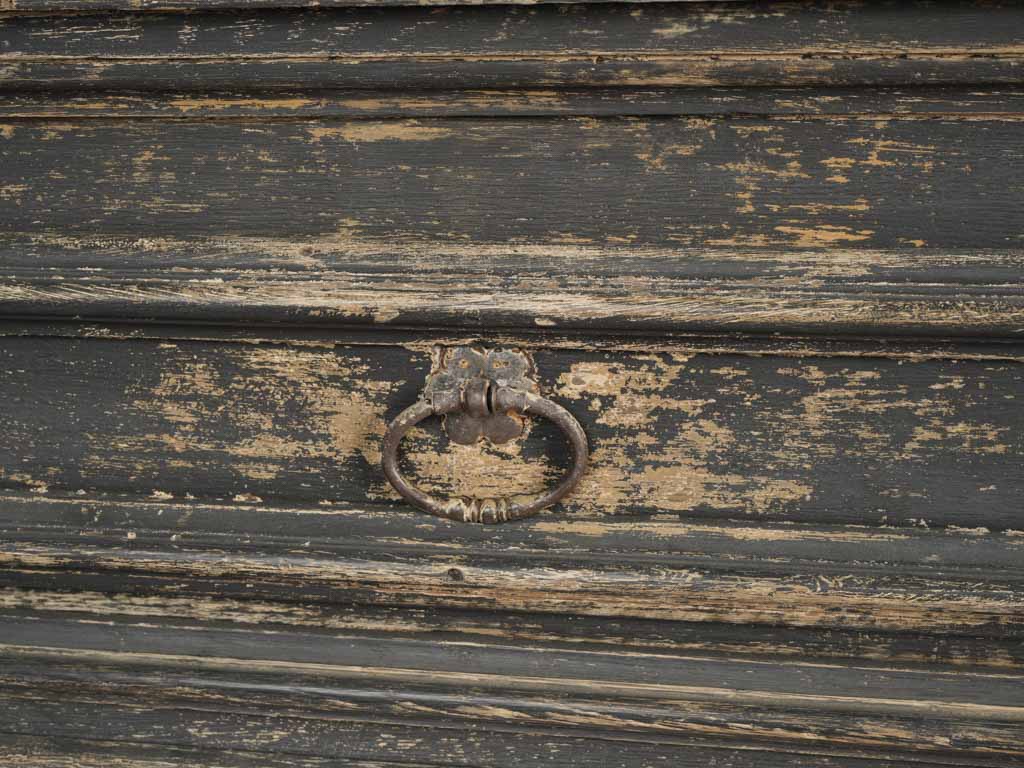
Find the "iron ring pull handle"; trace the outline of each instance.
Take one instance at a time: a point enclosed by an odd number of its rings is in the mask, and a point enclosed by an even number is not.
[[[382,461],[385,474],[392,485],[405,500],[422,510],[437,516],[464,522],[497,523],[529,517],[565,498],[578,484],[585,471],[588,458],[587,438],[579,422],[564,408],[548,399],[530,392],[493,384],[489,381],[477,379],[450,393],[445,393],[430,400],[422,399],[400,413],[388,426],[383,440]],[[556,486],[536,497],[504,497],[489,499],[456,498],[443,500],[427,494],[403,476],[397,467],[397,452],[401,440],[414,426],[433,415],[442,416],[460,411],[480,417],[489,413],[513,412],[546,418],[556,424],[568,439],[571,446],[573,463],[570,469]]]

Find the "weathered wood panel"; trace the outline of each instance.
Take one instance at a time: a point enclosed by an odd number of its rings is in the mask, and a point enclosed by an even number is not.
[[[413,237],[425,245],[444,242],[467,249],[485,244],[596,245],[630,246],[876,250],[937,246],[948,249],[1019,249],[1024,232],[1024,216],[1018,203],[1024,191],[1024,155],[1018,119],[744,120],[548,119],[301,122],[181,123],[84,121],[76,123],[22,122],[3,125],[4,205],[0,223],[9,232],[160,238],[235,234],[284,240],[318,237],[340,250]]]
[[[136,624],[154,623],[247,627],[259,626],[262,630],[303,632],[314,646],[319,635],[365,636],[430,643],[440,640],[467,645],[493,644],[509,647],[529,646],[563,650],[627,650],[631,652],[738,659],[807,660],[894,664],[921,669],[930,665],[1011,671],[1024,668],[1024,646],[1018,636],[993,622],[984,632],[949,632],[949,625],[894,632],[863,626],[811,625],[743,624],[709,621],[654,621],[644,618],[575,615],[569,620],[559,613],[493,612],[477,608],[346,603],[344,596],[306,601],[257,599],[253,594],[226,597],[201,588],[198,578],[172,584],[133,578],[127,586],[117,573],[56,573],[38,569],[5,577],[4,584],[34,585],[35,589],[0,588],[0,606],[5,616],[67,618],[88,623],[115,620]],[[819,529],[786,531],[768,527],[746,532],[743,538],[725,526],[719,532],[708,526],[707,534],[693,543],[700,547],[734,533],[733,542],[792,541],[849,542],[856,531]],[[1000,550],[996,539],[974,536],[962,541],[947,535],[942,561],[956,561],[956,554],[982,553],[978,560],[994,557],[998,567],[989,570],[988,577],[1006,569],[1006,549]],[[917,554],[919,560],[935,554],[935,535],[916,532],[917,545],[892,548],[885,567],[898,571],[908,564],[895,562],[896,551]],[[661,526],[643,523],[634,527],[648,531],[666,547],[683,536],[659,533]],[[133,513],[136,526],[147,525],[153,506],[136,502]],[[561,532],[556,546],[592,549],[595,542],[574,544],[569,533]],[[367,519],[379,525],[382,517],[352,515],[348,518],[350,528]],[[616,540],[615,526],[604,524],[606,539]],[[189,531],[200,531],[210,518],[190,524]],[[452,544],[466,540],[456,531],[448,531]],[[303,519],[294,515],[289,522],[297,529],[302,527]],[[41,519],[44,501],[31,504]],[[13,505],[8,495],[1,509],[8,513]],[[188,532],[183,540],[194,541],[202,535]],[[18,534],[25,541],[27,525],[18,527]],[[517,538],[515,547],[534,545]],[[231,508],[220,507],[221,514],[231,516]],[[7,538],[14,535],[4,519]],[[258,531],[269,528],[260,518]]]
[[[813,0],[809,2],[743,2],[732,5],[655,3],[639,9],[628,3],[600,6],[517,8],[512,7],[337,9],[268,12],[90,14],[65,17],[55,14],[5,16],[5,57],[118,57],[131,44],[133,54],[160,57],[233,55],[268,56],[429,54],[448,55],[503,53],[516,55],[617,52],[710,53],[804,53],[816,50],[843,53],[869,52],[888,55],[925,49],[980,53],[1017,50],[1021,44],[1019,24],[1024,23],[1024,9],[1012,0],[923,0],[841,3]]]
[[[670,511],[689,517],[736,517],[902,525],[948,525],[1020,528],[1021,412],[1017,404],[1024,374],[1018,364],[1006,361],[866,358],[857,356],[787,358],[738,354],[703,354],[682,346],[657,354],[534,348],[543,389],[578,415],[591,439],[593,466],[568,505],[569,511],[613,514]],[[417,398],[430,364],[430,346],[306,346],[143,341],[7,338],[0,350],[6,408],[0,419],[6,439],[0,455],[7,486],[218,499],[290,500],[306,504],[395,500],[378,467],[385,422]],[[408,444],[406,470],[441,494],[532,493],[546,486],[562,471],[564,448],[553,426],[538,422],[525,442],[487,448],[445,445],[435,423]]]
[[[151,321],[339,326],[445,327],[466,330],[511,328],[590,332],[605,336],[619,332],[645,332],[654,344],[658,335],[685,332],[745,332],[902,335],[985,338],[1018,337],[1024,330],[1024,293],[1019,281],[1021,257],[1017,252],[880,251],[772,252],[584,246],[491,246],[442,248],[408,242],[339,250],[338,243],[319,241],[305,244],[242,238],[207,239],[190,242],[166,240],[66,240],[56,249],[45,239],[22,238],[0,244],[0,254],[15,263],[36,261],[46,265],[0,272],[0,314],[9,317],[68,317]],[[150,264],[132,269],[132,259]],[[218,268],[216,262],[247,265]]]
[[[0,103],[0,118],[84,118],[177,119],[182,120],[248,118],[325,118],[613,116],[776,116],[847,115],[880,119],[893,116],[938,115],[974,117],[1001,115],[1014,116],[1024,113],[1024,91],[1013,87],[971,86],[918,86],[893,88],[787,87],[578,88],[497,90],[370,91],[354,89],[275,91],[270,93],[241,91],[213,92],[178,91],[158,93],[9,91]]]
[[[738,705],[751,704],[766,694],[777,694],[777,703],[790,709],[866,711],[874,707],[899,715],[914,714],[924,709],[908,702],[927,700],[946,713],[956,713],[965,720],[1024,721],[1019,693],[1022,678],[1013,672],[967,668],[954,670],[878,665],[870,668],[796,660],[773,664],[758,660],[599,650],[563,650],[532,644],[511,647],[495,643],[479,643],[476,654],[466,655],[463,643],[391,639],[354,632],[342,636],[286,630],[262,643],[256,626],[229,625],[220,627],[190,622],[179,625],[160,623],[163,632],[146,633],[144,623],[120,616],[111,624],[41,612],[31,616],[3,615],[4,650],[51,655],[59,674],[76,675],[69,662],[77,650],[86,660],[97,661],[108,655],[120,634],[127,668],[144,668],[153,656],[193,656],[196,669],[242,670],[246,661],[290,667],[300,675],[322,664],[324,678],[356,681],[371,689],[398,680],[434,688],[467,683],[471,691],[551,691],[557,686],[567,693],[598,698],[602,693],[649,701],[672,697],[670,687],[698,702],[721,703],[729,696]],[[190,629],[206,639],[201,645],[218,653],[183,651],[178,642]],[[851,700],[846,697],[854,690],[867,691],[871,700]],[[963,705],[971,703],[977,708],[972,713]],[[790,672],[780,676],[780,666]]]
[[[995,565],[986,571],[936,561],[924,567],[850,560],[823,563],[782,556],[730,559],[743,553],[741,544],[722,557],[665,553],[525,550],[521,552],[455,545],[418,546],[421,530],[434,530],[434,525],[405,523],[401,540],[369,545],[288,540],[275,541],[249,534],[206,538],[159,531],[140,537],[136,530],[99,536],[78,531],[9,532],[0,550],[4,586],[31,590],[107,591],[175,599],[216,599],[355,604],[389,607],[441,608],[681,622],[790,627],[999,639],[1018,642],[1024,625],[1019,567]],[[956,555],[993,551],[1003,559],[1021,554],[1017,539],[998,534],[988,540],[945,543]],[[797,532],[796,539],[844,542],[844,530]],[[921,547],[895,536],[889,546],[905,558]],[[772,530],[747,530],[745,535],[772,540]],[[388,510],[359,510],[378,522]],[[1005,667],[1015,656],[1000,654]],[[532,531],[534,540],[551,528]],[[652,538],[664,532],[650,527]]]
[[[555,0],[416,0],[415,4],[407,0],[1,0],[0,12],[32,12],[128,10],[133,12],[146,11],[185,11],[239,9],[243,10],[258,9],[319,8],[355,6],[395,8],[410,5],[423,6],[481,6],[494,5],[529,6],[546,4]],[[560,4],[571,4],[578,3],[597,4],[622,1],[618,0],[556,0]],[[659,2],[706,2],[706,0],[628,0],[640,4]],[[715,0],[716,6],[744,0]]]
[[[121,698],[110,700],[83,692],[65,707],[39,700],[8,698],[4,705],[20,728],[57,735],[47,738],[0,734],[0,755],[24,756],[27,748],[42,750],[42,762],[20,763],[35,768],[62,768],[98,765],[155,768],[182,765],[234,766],[269,765],[364,768],[398,765],[408,768],[436,768],[438,754],[480,768],[506,768],[531,763],[562,767],[615,765],[627,768],[659,768],[669,763],[686,768],[702,768],[710,764],[727,768],[933,768],[962,764],[940,759],[929,760],[877,748],[834,754],[816,747],[794,752],[763,743],[731,747],[714,741],[665,736],[658,739],[603,738],[604,730],[585,736],[534,729],[502,727],[444,728],[436,723],[369,723],[332,717],[312,718],[306,713],[275,716],[244,709],[228,714],[196,710],[197,702],[184,699],[177,707],[163,698],[159,714],[147,715]],[[1009,755],[989,759],[977,752],[969,758],[976,768],[1015,765]],[[153,696],[152,690],[134,687],[134,696]],[[151,734],[156,742],[144,742],[131,734]],[[96,733],[109,734],[104,741],[89,737]],[[268,750],[289,756],[285,762]],[[80,750],[85,750],[86,761],[79,761]]]
[[[59,16],[13,16],[0,20],[6,44],[0,55],[0,84],[17,87],[220,88],[315,87],[520,87],[557,84],[666,86],[807,83],[831,84],[1020,83],[1024,53],[1017,31],[1024,23],[1024,12],[1016,2],[954,2],[743,4],[718,6],[675,4],[515,8],[361,9],[229,14],[122,14],[77,17],[72,25]]]
[[[0,762],[26,766],[379,765],[915,768],[1024,766],[1024,575],[1022,370],[1024,228],[1021,144],[1024,6],[1013,2],[744,3],[253,11],[306,0],[198,0],[188,13],[161,12],[188,0],[0,0],[0,558]],[[530,349],[545,390],[584,422],[594,455],[589,475],[567,505],[511,526],[475,526],[432,518],[400,504],[378,470],[383,425],[417,397],[435,345],[478,342]],[[564,447],[551,425],[532,423],[525,439],[506,446],[450,446],[435,422],[407,441],[403,468],[439,495],[533,493],[564,470]],[[128,4],[132,13],[54,13],[62,8],[107,9]]]
[[[517,765],[532,753],[516,743],[528,734],[548,747],[549,764],[609,764],[601,742],[617,742],[615,764],[649,764],[643,747],[677,747],[677,761],[693,766],[717,753],[727,760],[731,749],[754,747],[762,765],[787,764],[793,753],[835,765],[829,753],[869,756],[884,765],[895,757],[975,765],[1020,759],[1021,714],[1018,676],[961,671],[850,668],[793,663],[778,665],[651,656],[476,647],[468,668],[466,648],[457,644],[390,643],[355,637],[327,638],[193,627],[137,627],[119,622],[111,626],[65,621],[6,621],[0,687],[8,714],[6,729],[63,738],[95,737],[97,726],[105,738],[214,749],[259,749],[356,758],[393,757],[400,747],[406,759],[473,752],[476,765]],[[402,744],[393,744],[389,728],[406,734]],[[582,748],[567,750],[565,740],[579,743]]]
[[[21,56],[5,60],[0,57],[0,85],[11,88],[147,90],[176,88],[233,89],[257,82],[263,89],[330,88],[403,88],[427,89],[457,86],[469,89],[581,86],[618,86],[651,87],[678,86],[869,85],[892,86],[920,83],[939,84],[956,83],[1021,84],[1024,58],[1019,51],[974,54],[922,52],[894,58],[883,54],[754,55],[616,54],[599,52],[531,57],[490,55],[460,60],[460,54],[401,56],[390,59],[372,56],[246,57],[172,59],[160,68],[154,62],[125,55],[99,59]]]
[[[305,88],[340,85],[314,76],[321,65],[352,74],[365,65],[379,73],[348,85],[393,87],[410,71],[408,86],[444,85],[445,93],[360,91],[267,94],[277,75],[243,76],[248,93],[79,94],[62,105],[53,93],[22,91],[8,103],[0,146],[9,170],[1,194],[10,202],[0,227],[30,235],[3,243],[3,264],[27,268],[124,266],[128,274],[7,273],[3,295],[6,313],[233,321],[256,315],[278,321],[640,329],[1016,336],[1022,327],[1019,273],[1021,171],[1019,94],[1011,90],[923,88],[917,72],[914,88],[877,93],[851,89],[715,90],[463,92],[444,66],[559,67],[567,51],[594,67],[618,57],[666,56],[720,66],[719,45],[734,66],[774,66],[791,54],[813,63],[818,55],[792,46],[797,38],[848,63],[879,56],[897,66],[924,51],[948,64],[1010,61],[1018,4],[947,3],[940,6],[879,4],[858,8],[831,5],[551,9],[351,10],[319,13],[87,16],[70,25],[54,16],[10,16],[10,67],[94,67],[87,82],[105,88],[133,67],[155,78],[132,87],[228,87],[233,67],[276,67]],[[481,115],[554,115],[605,114],[604,118],[488,120]],[[301,277],[236,271],[251,264],[309,270]],[[188,264],[224,273],[140,273],[135,270]],[[742,120],[652,118],[661,113],[743,115]],[[12,87],[70,87],[72,81],[16,80]],[[424,119],[353,121],[352,116],[411,115]],[[32,119],[72,114],[101,118],[66,122]],[[121,56],[126,38],[137,44],[134,64]],[[613,119],[620,112],[646,119]]]

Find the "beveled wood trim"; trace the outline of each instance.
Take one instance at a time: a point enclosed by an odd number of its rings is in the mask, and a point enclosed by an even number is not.
[[[409,759],[430,748],[432,758],[475,741],[477,753],[505,745],[504,755],[479,756],[472,765],[512,765],[530,752],[508,749],[524,737],[554,744],[576,741],[572,765],[589,764],[592,750],[613,739],[640,765],[648,765],[646,749],[675,746],[677,765],[716,753],[727,761],[737,749],[751,749],[766,765],[787,765],[792,757],[829,756],[827,766],[855,755],[892,766],[905,760],[981,766],[1022,757],[1019,735],[1024,716],[1017,695],[1019,675],[971,670],[910,669],[886,665],[868,666],[680,657],[430,641],[390,641],[353,634],[333,637],[292,631],[262,632],[256,627],[153,623],[137,624],[120,617],[106,623],[34,614],[0,618],[5,643],[0,646],[0,696],[7,714],[3,730],[54,737],[161,743],[200,749],[272,748],[318,757],[327,745],[343,758],[394,757],[391,732],[400,729],[410,736],[400,745]]]
[[[160,120],[196,121],[209,120],[264,121],[306,118],[376,118],[596,116],[648,116],[683,115],[709,117],[758,115],[794,119],[841,117],[855,121],[907,121],[959,116],[974,120],[1024,120],[1024,91],[1014,87],[972,86],[923,86],[884,88],[745,87],[619,88],[483,90],[432,90],[428,95],[421,91],[381,90],[300,90],[265,93],[239,91],[205,92],[117,92],[85,93],[9,92],[0,103],[0,118],[11,121],[35,119]]]
[[[122,592],[180,598],[192,596],[391,606],[452,608],[753,625],[831,628],[1001,638],[1019,637],[1024,629],[1020,559],[1024,541],[1017,532],[887,530],[858,527],[684,523],[676,519],[563,519],[546,516],[501,527],[470,526],[380,506],[305,511],[233,505],[47,499],[10,496],[3,498],[0,543],[0,583],[9,587]],[[104,526],[68,527],[66,520],[75,514],[108,521]],[[337,534],[308,534],[302,529],[321,527],[327,514]],[[234,532],[247,519],[244,540]]]
[[[719,332],[991,338],[1017,338],[1024,334],[1024,287],[1015,276],[1023,255],[1012,250],[1000,253],[914,252],[789,252],[667,251],[644,256],[642,249],[581,248],[570,273],[538,245],[524,258],[513,248],[497,262],[499,248],[483,246],[443,254],[444,246],[424,246],[371,256],[308,250],[334,263],[334,269],[290,269],[274,252],[233,257],[249,268],[213,268],[217,251],[231,243],[169,244],[155,260],[178,263],[178,267],[104,268],[130,256],[130,249],[112,248],[39,255],[39,249],[10,248],[8,261],[51,258],[53,266],[0,269],[0,316],[32,318],[75,317],[90,320],[318,325],[365,325],[387,327],[478,328],[615,333],[714,333]],[[489,271],[460,271],[460,260],[493,266]],[[423,263],[417,256],[429,248],[436,266]],[[192,258],[212,265],[204,270],[186,267]],[[553,246],[550,253],[565,253],[565,246]],[[75,258],[81,268],[60,263]],[[302,244],[289,246],[298,254]],[[844,260],[851,268],[836,268]]]
[[[493,5],[528,6],[551,4],[599,4],[624,1],[620,0],[414,0],[321,0],[0,0],[0,12],[54,13],[67,12],[86,12],[127,10],[134,12],[184,12],[214,10],[256,10],[351,7],[390,8],[433,6],[438,7],[482,6]],[[631,3],[642,4],[657,2],[688,3],[705,2],[708,0],[624,0]],[[717,4],[740,2],[744,0],[713,0]]]
[[[8,44],[0,53],[0,85],[69,88],[222,88],[351,87],[513,88],[563,86],[651,86],[823,84],[913,85],[963,83],[1020,83],[1023,50],[1015,33],[1023,19],[1017,3],[955,0],[938,4],[922,2],[856,4],[732,4],[707,7],[690,3],[579,5],[564,14],[556,6],[432,8],[327,8],[314,11],[199,13],[94,14],[76,17],[72,27],[58,14],[0,17]],[[8,8],[55,10],[73,7],[76,0],[55,6],[47,0],[3,0]],[[82,9],[125,7],[126,0],[80,0]],[[177,0],[131,1],[130,9],[174,6]],[[198,37],[183,32],[183,24],[204,29]],[[224,0],[211,0],[207,12]]]

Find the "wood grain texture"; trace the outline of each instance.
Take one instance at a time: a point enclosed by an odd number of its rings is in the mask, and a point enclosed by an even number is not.
[[[652,339],[672,333],[749,333],[909,335],[982,340],[1021,336],[1024,306],[1016,251],[951,252],[932,249],[909,252],[704,250],[552,245],[433,248],[412,242],[346,247],[332,240],[291,243],[242,238],[212,238],[189,242],[165,240],[68,240],[56,249],[23,237],[0,245],[10,262],[43,262],[35,267],[9,267],[0,274],[0,315],[11,317],[67,317],[178,322],[287,324],[291,325],[448,328],[451,332],[511,328],[608,334],[642,332]],[[132,259],[149,265],[132,268]]]
[[[647,566],[630,557],[614,529],[546,529],[542,547],[495,537],[488,576],[482,542],[453,541],[450,522],[427,518],[440,546],[429,547],[423,524],[414,530],[421,543],[406,551],[380,525],[403,526],[400,516],[353,510],[341,550],[320,539],[304,558],[283,554],[301,544],[247,533],[213,540],[194,533],[203,522],[189,522],[173,551],[154,549],[164,534],[135,525],[128,547],[93,549],[103,536],[40,526],[33,545],[23,529],[2,573],[0,683],[6,713],[4,749],[21,755],[29,732],[44,755],[93,750],[141,758],[154,749],[192,750],[192,759],[218,764],[218,750],[266,750],[340,759],[391,759],[456,754],[473,765],[518,765],[541,757],[574,765],[652,765],[669,758],[685,765],[713,759],[726,765],[929,765],[1016,765],[1020,740],[1019,608],[1008,602],[984,624],[956,626],[968,615],[955,606],[958,596],[976,612],[987,610],[978,579],[1020,579],[1018,558],[996,538],[914,531],[907,537],[855,529],[690,528],[689,534],[633,525],[649,541]],[[717,588],[690,578],[659,604],[676,606],[676,620],[636,622],[621,614],[668,574],[668,563],[651,568],[653,551],[686,534],[725,545],[717,579],[751,568],[750,554],[771,551],[735,584],[756,590],[765,568],[795,574],[799,548],[818,553],[826,540],[847,548],[859,575],[826,576],[817,562],[818,587],[800,593],[784,586],[785,576],[759,598],[762,609],[788,607],[791,616],[722,629],[721,620],[745,622],[739,614],[699,618]],[[896,582],[905,594],[898,634],[873,632],[862,620],[878,621],[897,600]],[[580,558],[598,561],[586,537],[619,551],[589,580],[579,568]],[[854,593],[868,583],[864,562],[885,552],[873,578],[895,577],[871,595]],[[550,613],[484,613],[527,596],[529,605]],[[931,564],[931,596],[907,570],[914,561]],[[150,505],[170,517],[174,504],[132,504],[129,516],[140,523]],[[505,568],[511,579],[489,595],[483,586]],[[38,543],[64,539],[74,549],[46,552]],[[647,583],[639,590],[621,578],[631,571]],[[571,558],[576,568],[551,567],[553,556]],[[571,590],[560,589],[558,575],[577,580]],[[36,511],[55,502],[25,497]],[[365,557],[375,546],[381,558],[378,568]],[[978,561],[986,563],[984,577],[968,573]],[[602,603],[613,615],[586,617]],[[981,654],[987,667],[972,666],[970,653]],[[840,603],[821,611],[833,589]],[[9,512],[19,502],[8,496],[0,507]],[[418,558],[425,567],[415,575],[407,567]],[[338,578],[355,565],[352,583]],[[112,739],[92,746],[78,739]],[[530,523],[505,532],[526,533]],[[205,546],[213,557],[195,557]]]
[[[1003,534],[981,541],[890,539],[890,554],[872,563],[837,552],[830,563],[793,555],[800,545],[772,544],[781,538],[770,529],[673,532],[665,520],[633,525],[651,538],[647,551],[604,552],[596,539],[591,546],[542,549],[535,543],[519,552],[457,541],[445,544],[417,543],[433,526],[400,519],[388,527],[382,518],[394,510],[363,508],[351,513],[403,533],[403,544],[381,538],[348,544],[341,534],[322,533],[317,541],[279,540],[253,533],[213,536],[191,535],[186,526],[148,532],[144,526],[102,534],[72,530],[7,532],[0,553],[4,584],[13,588],[120,593],[176,599],[216,599],[355,604],[389,607],[436,608],[684,622],[983,638],[1019,645],[1024,617],[1020,595],[1020,568],[1004,561],[1020,555],[1019,541]],[[950,560],[991,550],[1002,560],[986,571],[938,558],[923,567],[905,562],[912,552],[940,548]],[[830,541],[846,542],[857,533],[835,530],[793,532],[792,539],[817,541],[821,552]],[[668,538],[667,547],[699,544],[702,536],[725,553],[710,555],[657,551],[659,535]],[[526,528],[526,536],[542,543],[552,524]],[[730,542],[743,536],[766,542],[759,548]],[[999,653],[993,661],[1007,666],[1016,656]],[[762,551],[778,550],[774,559]],[[746,549],[744,560],[732,558]]]
[[[893,664],[907,668],[925,669],[936,664],[952,669],[969,668],[1012,671],[1024,668],[1024,645],[1013,632],[953,633],[927,628],[897,633],[860,626],[742,624],[714,621],[664,621],[622,616],[565,615],[554,613],[488,611],[485,607],[409,606],[347,602],[335,592],[333,600],[304,601],[259,599],[253,594],[216,595],[198,579],[172,588],[155,580],[132,579],[129,593],[113,573],[59,575],[38,569],[6,579],[0,597],[3,614],[25,618],[42,615],[83,621],[116,620],[137,624],[157,622],[169,625],[258,626],[265,631],[299,631],[315,644],[314,636],[356,635],[393,640],[437,641],[574,650],[616,651],[731,659],[878,664]],[[847,540],[849,531],[820,528],[793,532],[792,539]],[[972,551],[950,536],[943,556]],[[708,530],[704,541],[729,539],[728,532]],[[778,538],[779,530],[762,526],[761,538]],[[136,511],[145,518],[146,506],[137,503]]]
[[[700,5],[347,10],[178,14],[11,15],[5,18],[6,115],[0,133],[5,209],[0,213],[3,313],[17,315],[235,322],[256,316],[272,322],[551,328],[652,332],[783,331],[788,333],[1016,336],[1021,332],[1020,246],[1023,239],[1019,89],[992,85],[1014,79],[1018,3]],[[906,72],[908,86],[876,90],[837,85],[873,82],[842,67],[902,67],[919,60],[945,67],[1005,67],[939,77]],[[727,67],[739,88],[710,87],[714,79],[643,79],[661,66]],[[822,66],[827,87],[784,87],[803,66]],[[600,68],[634,67],[622,80]]]
[[[91,737],[73,738],[0,733],[0,759],[23,768],[194,768],[198,766],[215,766],[219,768],[247,768],[256,765],[272,768],[379,768],[390,765],[400,765],[406,768],[432,768],[431,763],[381,760],[351,760],[339,757],[302,755],[291,753],[276,755],[265,751],[205,749],[149,743],[114,741]]]
[[[1024,21],[1019,3],[949,0],[942,2],[825,3],[691,4],[541,6],[527,9],[491,7],[321,10],[268,13],[98,15],[77,17],[72,25],[58,15],[12,16],[0,20],[7,45],[0,52],[0,83],[10,87],[223,88],[284,87],[487,88],[568,85],[692,86],[711,85],[1020,83],[1023,51],[1016,31]]]

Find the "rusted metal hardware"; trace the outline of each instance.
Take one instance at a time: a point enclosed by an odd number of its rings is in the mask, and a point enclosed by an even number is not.
[[[428,378],[421,399],[406,409],[391,422],[384,436],[382,465],[388,480],[407,501],[422,510],[438,516],[465,522],[497,523],[529,517],[563,499],[575,488],[585,471],[588,458],[587,438],[579,422],[565,409],[539,394],[531,360],[526,354],[513,350],[489,350],[467,347],[441,350],[435,369]],[[461,444],[472,444],[482,439],[501,444],[520,436],[524,428],[523,415],[544,417],[555,423],[568,439],[572,453],[572,467],[556,486],[539,496],[479,499],[471,498],[442,499],[429,495],[407,480],[398,469],[397,455],[399,445],[405,434],[417,424],[433,415],[443,416],[449,439]]]

